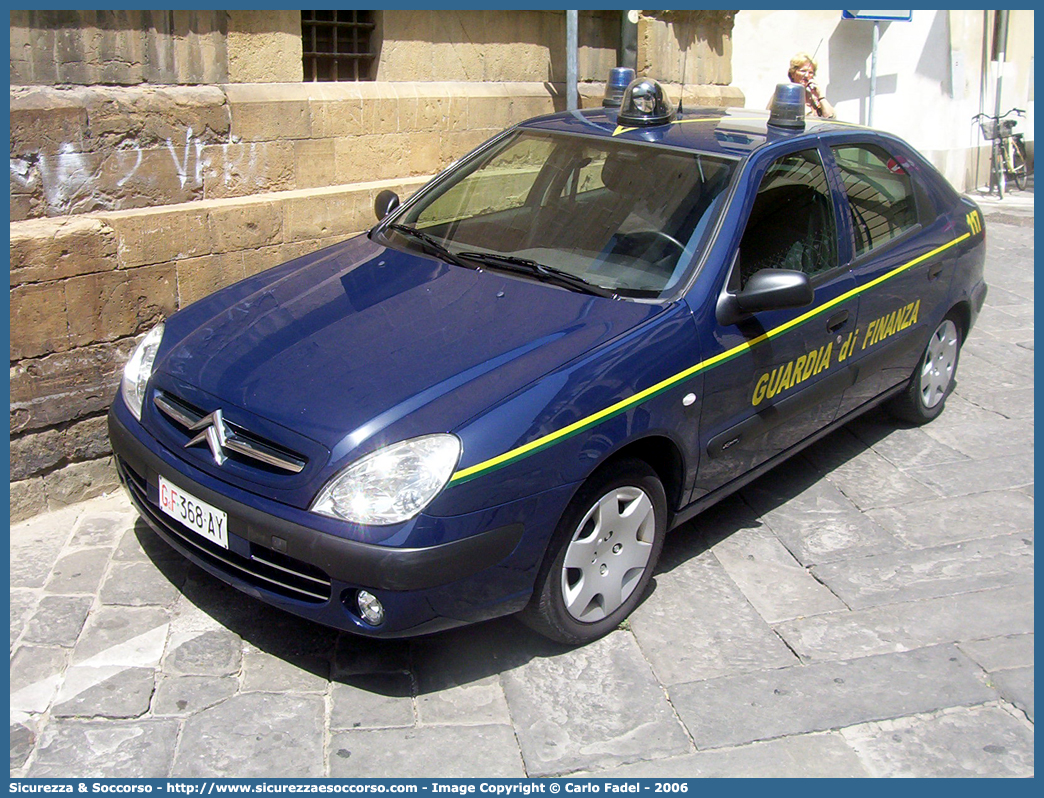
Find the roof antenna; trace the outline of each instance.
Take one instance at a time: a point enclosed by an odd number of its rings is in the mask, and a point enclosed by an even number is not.
[[[684,92],[686,81],[686,68],[687,62],[688,46],[686,46],[683,56],[683,68],[681,80],[681,92],[678,107],[678,115],[680,116],[683,111]]]

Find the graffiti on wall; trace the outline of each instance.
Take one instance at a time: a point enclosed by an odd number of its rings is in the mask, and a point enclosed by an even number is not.
[[[116,210],[190,201],[212,196],[240,196],[266,189],[269,176],[265,154],[259,142],[207,144],[187,127],[183,141],[167,139],[162,146],[147,148],[119,148],[105,152],[80,152],[73,144],[63,143],[55,153],[10,158],[11,196],[28,195],[33,198],[33,216],[53,216],[104,210]]]

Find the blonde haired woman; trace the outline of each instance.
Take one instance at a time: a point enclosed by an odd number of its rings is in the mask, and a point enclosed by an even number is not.
[[[807,52],[800,52],[791,57],[788,73],[789,82],[803,85],[805,89],[806,111],[806,116],[811,116],[829,119],[837,118],[833,107],[827,100],[815,82],[817,63]]]

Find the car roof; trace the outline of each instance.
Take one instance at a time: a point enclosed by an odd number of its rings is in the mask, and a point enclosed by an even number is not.
[[[870,130],[853,124],[815,118],[807,119],[804,129],[790,129],[769,125],[769,111],[744,108],[713,108],[699,107],[677,114],[671,122],[641,127],[620,126],[617,122],[617,110],[602,108],[558,113],[534,118],[518,124],[520,129],[535,129],[658,144],[670,147],[745,158],[758,149],[780,141],[815,137],[835,131]]]

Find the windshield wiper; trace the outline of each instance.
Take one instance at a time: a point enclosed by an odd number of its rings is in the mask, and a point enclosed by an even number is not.
[[[422,242],[427,250],[445,261],[455,265],[470,269],[477,269],[478,267],[465,262],[459,257],[455,255],[435,237],[416,228],[404,224],[392,223],[386,228],[414,238]]]
[[[477,261],[488,266],[530,276],[576,291],[604,297],[616,297],[616,292],[571,273],[525,258],[488,252],[472,251],[463,251],[458,253],[458,257]]]

